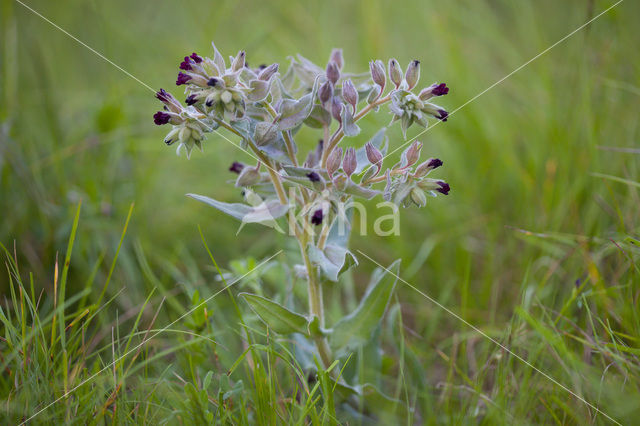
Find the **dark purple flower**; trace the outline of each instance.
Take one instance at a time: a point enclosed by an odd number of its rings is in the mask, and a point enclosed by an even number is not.
[[[445,195],[448,195],[450,188],[449,184],[443,181],[438,181],[437,184],[441,187],[435,190]]]
[[[322,209],[317,209],[312,216],[311,221],[312,224],[317,226],[321,224],[323,220],[323,214]]]
[[[154,117],[154,123],[157,125],[163,125],[168,123],[171,118],[171,115],[162,111],[159,111],[154,114],[153,119]]]
[[[434,169],[439,167],[443,165],[443,163],[440,159],[434,158],[429,161],[428,166],[430,169]]]
[[[311,182],[319,182],[320,180],[320,176],[315,172],[311,172],[306,175],[308,177]]]
[[[192,58],[194,62],[195,60],[195,63],[201,63],[203,60],[203,58],[198,55],[194,52],[190,55],[191,60]]]
[[[239,162],[233,162],[229,169],[229,171],[233,172],[234,173],[240,174],[240,172],[244,169],[245,165]]]
[[[449,90],[449,89],[446,85],[446,83],[441,83],[432,88],[432,94],[435,96],[442,96],[448,94]]]
[[[186,56],[185,55],[183,62],[181,62],[179,67],[181,70],[185,70],[187,71],[192,70],[191,63],[192,62],[190,58]]]
[[[198,99],[196,94],[191,94],[186,98],[185,103],[188,105],[193,105],[197,103]]]
[[[218,82],[218,79],[213,77],[208,80],[207,85],[211,87],[215,87]]]
[[[176,85],[182,85],[187,83],[192,77],[184,73],[180,72],[179,73],[176,81]]]
[[[439,120],[443,121],[447,121],[447,116],[448,118],[449,114],[446,110],[440,109],[437,111],[439,115],[434,116]]]
[[[156,98],[163,102],[164,103],[170,103],[173,99],[172,95],[167,92],[163,89],[160,89],[156,94]]]

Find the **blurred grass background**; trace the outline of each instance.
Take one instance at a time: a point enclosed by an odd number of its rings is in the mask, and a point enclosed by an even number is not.
[[[626,1],[420,137],[424,155],[441,158],[445,163],[438,176],[446,177],[452,188],[451,195],[433,200],[424,210],[403,210],[400,237],[355,237],[352,244],[384,264],[403,258],[402,277],[491,334],[513,327],[524,340],[513,351],[528,353],[527,343],[546,339],[538,323],[556,315],[584,282],[598,323],[589,325],[584,308],[573,304],[564,313],[589,334],[605,325],[623,334],[633,360],[640,352],[637,257],[640,82],[640,34],[637,30],[640,3]],[[98,283],[104,281],[115,254],[130,203],[136,204],[107,296],[117,296],[108,312],[125,312],[141,304],[154,286],[173,296],[187,289],[211,287],[211,266],[197,229],[200,225],[220,266],[235,259],[268,257],[287,242],[269,230],[249,225],[236,237],[236,222],[184,196],[189,191],[229,201],[241,199],[236,187],[224,184],[231,177],[226,169],[233,160],[249,161],[249,157],[218,136],[209,137],[203,154],[196,152],[188,162],[162,143],[165,129],[154,126],[151,117],[160,105],[151,92],[13,0],[2,0],[0,115],[0,242],[15,251],[22,273],[37,276],[36,288],[51,296],[56,252],[63,256],[78,200],[83,203],[67,294],[82,290],[95,268]],[[299,53],[318,63],[324,63],[332,47],[343,47],[348,71],[365,71],[370,59],[396,57],[405,66],[412,58],[422,60],[421,85],[444,80],[452,91],[439,103],[452,111],[609,6],[613,1],[417,1],[267,1],[57,1],[32,0],[24,2],[152,87],[182,93],[173,86],[180,58],[191,51],[209,55],[211,39],[226,56],[245,48],[251,65],[277,61],[285,68],[286,56]],[[463,325],[405,287],[398,291],[406,326],[412,330],[412,343],[430,383],[455,383],[458,374],[450,361],[480,342]],[[593,369],[584,373],[596,383],[607,364],[587,363],[580,344],[565,346],[570,361],[538,354],[537,364],[557,373],[570,386],[580,383],[573,372],[583,361]],[[622,372],[601,397],[623,418],[639,412],[637,381],[622,388]],[[360,145],[390,118],[385,110],[368,120]],[[354,274],[355,292],[360,293],[373,264],[363,259]],[[391,147],[403,143],[398,125],[391,129]],[[311,132],[303,132],[302,143],[311,148],[317,140]],[[330,313],[336,316],[344,306],[336,295]],[[8,294],[8,277],[0,273],[0,292]],[[632,182],[620,183],[593,174],[614,175]],[[469,355],[462,363],[467,375],[474,368]],[[611,344],[621,337],[600,336]],[[540,378],[539,386],[554,386]],[[560,400],[569,396],[557,390]],[[422,130],[411,128],[410,137]],[[632,374],[637,379],[637,359]]]

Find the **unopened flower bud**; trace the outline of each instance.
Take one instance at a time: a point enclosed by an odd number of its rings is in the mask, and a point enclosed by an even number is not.
[[[440,120],[443,121],[447,121],[449,114],[446,110],[442,109],[438,109],[437,113],[438,113],[435,117]]]
[[[420,75],[420,62],[417,60],[413,60],[408,67],[405,75],[405,79],[408,85],[408,90],[411,90],[417,83],[419,79]]]
[[[339,80],[340,76],[340,72],[338,67],[336,63],[332,61],[330,61],[327,66],[326,71],[326,75],[327,79],[333,83],[335,85],[338,80]]]
[[[336,97],[335,96],[332,100],[331,113],[334,119],[338,121],[340,123],[342,123],[342,118],[341,116],[344,106],[340,100]]]
[[[396,59],[390,59],[389,64],[389,74],[390,78],[397,88],[399,87],[402,81],[403,77],[402,70],[399,64]]]
[[[325,81],[320,87],[318,91],[318,95],[319,99],[323,104],[327,102],[332,98],[333,94],[333,86],[330,81]]]
[[[429,172],[441,166],[442,166],[443,162],[439,159],[435,158],[431,158],[417,166],[415,173],[415,177],[419,177],[418,178],[426,176]]]
[[[185,70],[187,71],[192,70],[192,59],[187,56],[185,56],[183,62],[180,63],[179,67],[181,70]]]
[[[233,162],[231,166],[229,167],[229,171],[238,174],[240,174],[245,167],[245,165],[239,162]]]
[[[342,88],[342,94],[345,101],[349,103],[353,107],[353,111],[355,111],[356,106],[358,102],[358,93],[350,78],[343,83]]]
[[[258,79],[266,81],[269,81],[273,75],[277,72],[279,68],[279,64],[275,63],[265,68],[260,72]]]
[[[383,88],[384,88],[386,81],[386,75],[383,62],[379,60],[369,62],[371,76],[374,83]]]
[[[337,147],[328,155],[326,166],[328,175],[331,177],[339,168],[342,161],[343,150],[341,147]]]
[[[237,71],[241,70],[245,65],[245,58],[246,54],[245,51],[240,51],[235,58],[232,63],[231,67],[234,72]]]
[[[257,167],[244,167],[240,173],[236,181],[235,186],[238,187],[242,187],[251,186],[257,184],[260,180],[260,174]]]
[[[411,190],[410,194],[411,200],[419,207],[423,207],[427,204],[426,203],[427,200],[423,190],[417,187],[415,187]]]
[[[336,48],[334,48],[331,53],[330,57],[330,61],[335,62],[339,69],[342,69],[344,65],[343,54],[343,53],[342,49]]]
[[[221,94],[221,98],[220,99],[226,104],[230,103],[232,101],[233,97],[232,93],[226,90]]]
[[[347,176],[351,176],[354,172],[357,166],[356,152],[354,148],[347,148],[345,155],[342,166],[344,171]]]
[[[421,148],[422,148],[422,143],[418,141],[414,141],[414,142],[403,154],[407,162],[406,166],[410,166],[414,164],[419,160]]]
[[[322,224],[323,219],[324,215],[322,209],[317,209],[313,214],[311,218],[311,222],[312,224],[317,226],[321,224]]]
[[[367,142],[365,146],[366,154],[367,158],[370,163],[374,165],[380,170],[383,157],[382,153],[370,142]]]
[[[320,175],[316,172],[311,172],[306,175],[312,183],[313,182],[318,182],[321,180]]]

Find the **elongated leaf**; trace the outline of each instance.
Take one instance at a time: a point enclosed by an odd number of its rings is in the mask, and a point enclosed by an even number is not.
[[[334,325],[330,342],[332,347],[337,351],[341,350],[347,347],[352,348],[366,343],[381,320],[384,314],[396,284],[397,280],[396,276],[399,270],[400,260],[397,260],[387,268],[391,273],[379,268],[374,271],[366,293],[361,302],[354,312],[344,317]]]
[[[194,194],[186,194],[188,196],[211,206],[245,223],[253,223],[270,224],[276,219],[285,215],[290,208],[286,205],[280,204],[278,200],[273,199],[264,201],[260,204],[256,206],[251,206],[239,203],[225,203],[205,196]]]
[[[309,334],[308,328],[309,322],[306,317],[291,311],[283,306],[273,301],[258,295],[247,293],[239,293],[249,304],[251,308],[273,331],[283,334],[299,333],[308,336]]]
[[[359,126],[355,123],[353,115],[350,107],[344,107],[342,113],[342,122],[344,135],[348,137],[353,137],[358,135],[361,130]]]

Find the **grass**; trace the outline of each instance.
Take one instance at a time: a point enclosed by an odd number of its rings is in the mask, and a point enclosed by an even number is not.
[[[338,403],[341,390],[324,370],[315,378],[295,359],[295,345],[271,335],[236,295],[242,291],[291,295],[285,302],[304,305],[305,293],[287,269],[270,262],[251,270],[282,248],[276,259],[296,264],[296,248],[283,237],[251,224],[236,237],[236,223],[184,197],[188,191],[238,201],[226,170],[231,159],[249,160],[221,138],[213,138],[187,162],[162,145],[163,133],[150,122],[157,105],[149,91],[12,0],[1,0],[0,169],[0,237],[6,274],[0,274],[0,418],[3,424],[34,423],[325,423],[354,421],[361,408]],[[399,237],[355,236],[353,246],[384,265],[402,257],[400,276],[623,425],[633,423],[640,413],[639,206],[638,150],[640,98],[640,37],[634,27],[639,5],[626,1],[420,137],[426,155],[441,158],[452,192],[420,210],[403,210]],[[34,0],[26,3],[151,86],[170,86],[178,59],[191,51],[208,51],[211,39],[227,53],[245,47],[250,63],[281,61],[297,51],[320,63],[334,46],[344,47],[348,70],[365,69],[368,59],[396,56],[403,65],[415,57],[422,61],[422,84],[445,80],[452,91],[442,102],[452,111],[613,3],[599,0],[564,2],[402,2],[253,2],[65,2],[65,6]],[[391,399],[370,397],[380,424],[446,423],[611,424],[607,418],[400,282],[378,337],[384,353],[366,348],[352,355],[341,373],[345,378],[383,372],[378,385]],[[354,307],[375,265],[362,256],[359,267],[343,283],[325,289],[329,324]],[[400,129],[392,128],[392,146],[402,144]],[[369,123],[386,124],[389,116],[378,113]],[[317,142],[303,134],[308,148]]]

